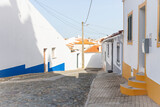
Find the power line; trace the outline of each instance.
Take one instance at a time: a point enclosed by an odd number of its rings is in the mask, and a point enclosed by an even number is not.
[[[56,13],[72,21],[79,24],[80,23],[76,20],[67,16],[56,10],[48,6],[42,2],[39,1],[39,2],[49,9],[50,9]],[[36,0],[36,2],[37,2],[37,1]]]
[[[113,30],[118,30],[113,28],[107,27],[106,27],[99,25],[95,24],[97,25],[93,24],[88,24],[91,26],[97,27],[102,29],[106,29],[104,30],[108,29]]]
[[[62,23],[68,26],[69,25],[65,22],[68,22],[70,25],[69,26],[78,31],[82,31],[81,30],[74,27],[78,27],[77,26],[67,21],[64,21],[55,15],[51,12],[49,11],[42,5],[38,2],[36,1],[39,5],[42,9],[43,7],[43,11],[44,10],[49,14],[58,20]],[[72,25],[72,26],[71,27],[71,25]]]
[[[108,35],[106,33],[102,33],[90,27],[86,27],[90,30],[92,30],[92,32],[96,32],[97,34]]]
[[[85,21],[85,25],[87,21],[89,16],[92,4],[92,0],[91,0],[88,12],[87,17]]]
[[[75,29],[75,30],[80,32],[81,31],[79,26],[75,25],[70,22],[66,20],[64,22],[64,19],[62,19],[54,14],[53,12],[48,10],[48,9],[53,10],[53,8],[48,7],[48,6],[41,2],[39,2],[36,0],[35,1],[42,9],[43,7],[43,11],[44,10],[54,18],[55,18],[62,23],[66,25],[68,26],[66,27],[70,27],[74,29]],[[92,31],[90,30],[91,31],[86,31],[86,34],[90,34],[94,35],[92,34],[98,35],[102,34],[100,35],[104,34],[102,35],[107,35],[103,33],[99,33],[92,29]],[[60,12],[61,16],[65,16],[64,17],[66,16],[64,15],[61,13]],[[71,17],[70,19],[69,17],[67,18],[73,21]],[[76,23],[78,23],[77,20]]]

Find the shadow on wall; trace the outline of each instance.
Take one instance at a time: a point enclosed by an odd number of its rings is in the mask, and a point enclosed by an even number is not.
[[[21,22],[21,16],[22,18],[20,11],[18,7],[18,4],[16,0],[9,0],[10,4],[11,5],[5,6],[1,6],[0,9],[1,16],[0,17],[0,24],[1,22],[0,31],[0,47],[1,51],[0,56],[0,77],[5,77],[23,74],[32,73],[44,72],[43,57],[41,53],[38,48],[34,30],[32,20],[29,14],[28,14],[26,20],[25,18],[25,22]],[[35,66],[33,67],[25,69],[25,64],[29,64],[29,66]],[[36,65],[31,65],[30,63],[34,64]],[[23,7],[24,6],[20,7],[23,8]]]
[[[88,61],[86,60],[87,58],[85,58],[85,63],[87,63],[87,65],[86,68],[102,68],[102,64],[101,64],[101,53],[86,53],[85,57],[88,57],[89,59]],[[89,57],[90,57],[90,58]]]

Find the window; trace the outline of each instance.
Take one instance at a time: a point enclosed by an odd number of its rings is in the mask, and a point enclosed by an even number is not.
[[[107,45],[108,51],[108,53],[107,54],[109,58],[109,44]]]
[[[117,62],[119,65],[120,61],[120,43],[117,43]]]
[[[53,59],[57,58],[55,56],[55,48],[52,48],[52,59]]]
[[[132,24],[133,26],[132,21],[133,17],[132,19],[133,15],[131,14],[134,12],[131,12],[130,14],[129,12],[128,19],[128,42],[132,43]]]

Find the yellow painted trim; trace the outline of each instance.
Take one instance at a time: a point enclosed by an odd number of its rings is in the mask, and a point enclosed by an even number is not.
[[[146,39],[146,34],[147,22],[147,0],[145,0],[145,37]],[[145,65],[144,69],[145,75],[147,75],[146,72],[146,55],[145,53],[145,56],[144,67]]]
[[[123,60],[124,62],[124,36],[125,32],[124,25],[124,15],[125,17],[124,8],[124,1],[123,3]],[[123,62],[122,64],[122,75],[124,75],[123,66]]]
[[[146,83],[142,82],[137,82],[130,80],[128,80],[128,85],[135,88],[139,88],[146,89]]]
[[[120,90],[122,94],[133,96],[140,95],[147,95],[147,91],[144,89],[138,89],[140,90],[136,89],[133,89],[124,87],[120,85]]]
[[[139,5],[139,9],[145,6],[146,5],[146,1],[143,2],[143,3]]]
[[[133,45],[133,11],[132,11],[128,14],[127,21],[127,44],[129,45]],[[131,16],[132,14],[132,40],[130,42],[128,39],[128,17]]]
[[[136,75],[136,80],[143,81],[145,81],[145,76],[143,75]]]
[[[151,79],[147,77],[146,78],[147,88],[148,96],[154,101],[158,104],[160,105],[160,85]]]
[[[130,66],[124,62],[123,63],[123,71],[122,76],[127,79],[131,77],[131,66]]]
[[[159,16],[160,18],[159,12],[159,8],[160,8],[159,4],[160,0],[158,0],[158,14],[157,27],[157,47],[160,47],[159,34],[160,30],[159,32],[159,21],[160,23]]]
[[[146,18],[147,14],[147,5],[146,7],[147,3],[147,0],[144,1],[146,2],[144,2],[137,7],[139,7],[138,12],[138,65],[137,69],[139,73],[139,47],[140,49],[139,44],[139,29],[140,24],[139,21],[140,23],[139,19],[140,21],[139,15],[140,17],[140,9],[145,6],[145,39],[146,37],[146,24],[147,16]],[[146,53],[145,56],[145,58],[144,61],[145,59],[144,64],[145,68],[144,66],[145,76],[146,74]]]

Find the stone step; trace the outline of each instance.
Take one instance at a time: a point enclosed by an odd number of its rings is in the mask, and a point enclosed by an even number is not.
[[[136,74],[136,80],[143,81],[145,81],[145,74],[143,72],[139,72],[137,73]]]
[[[146,89],[141,88],[137,88],[129,86],[128,83],[123,83],[125,84],[120,84],[120,90],[122,94],[133,96],[140,95],[147,95],[147,93]]]
[[[134,77],[132,77],[128,79],[128,85],[135,88],[141,88],[146,89],[146,82],[144,81],[135,80],[137,79]]]

